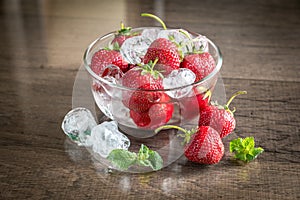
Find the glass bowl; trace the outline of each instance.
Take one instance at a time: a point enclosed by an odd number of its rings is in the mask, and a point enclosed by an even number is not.
[[[209,39],[205,37],[207,44],[206,51],[210,53],[213,58],[215,63],[215,67],[207,76],[196,82],[183,86],[170,89],[165,89],[149,90],[125,87],[117,81],[117,82],[98,75],[91,69],[91,63],[94,53],[110,45],[115,36],[115,32],[112,32],[98,38],[89,45],[84,54],[83,63],[88,75],[93,98],[97,106],[104,115],[110,119],[117,122],[119,130],[125,134],[130,140],[131,145],[129,150],[137,152],[141,144],[144,144],[153,150],[157,151],[161,156],[163,160],[163,167],[168,166],[182,156],[184,151],[183,138],[178,137],[179,131],[172,129],[155,132],[155,129],[164,125],[174,125],[189,129],[197,127],[200,116],[200,106],[198,102],[199,97],[204,97],[208,91],[213,93],[215,87],[218,79],[218,74],[222,65],[222,56],[218,47]],[[129,106],[132,96],[137,93],[142,97],[146,97],[150,105],[143,115],[139,115]],[[124,171],[128,172],[141,173],[153,171],[152,169],[138,166],[134,166]],[[98,155],[94,152],[90,151],[98,161],[110,167],[114,168],[108,160]],[[155,27],[143,27],[130,30],[139,36],[145,29],[154,29],[161,30],[161,28]],[[201,36],[200,34],[188,32],[194,38]],[[147,97],[158,97],[152,100]],[[141,123],[136,119],[143,119]]]
[[[97,75],[90,67],[92,57],[95,52],[108,46],[115,36],[115,32],[112,32],[97,39],[89,45],[84,54],[84,65],[91,79],[91,88],[96,104],[103,113],[112,120],[116,121],[123,132],[134,137],[141,138],[146,138],[154,136],[156,134],[154,130],[160,126],[168,124],[183,126],[194,124],[197,125],[199,117],[199,107],[197,101],[197,95],[204,95],[209,89],[212,93],[217,80],[217,75],[221,68],[222,64],[222,57],[219,48],[210,40],[206,38],[208,46],[208,51],[215,60],[216,66],[212,72],[201,80],[192,84],[177,88],[157,90],[146,90],[129,88],[110,81]],[[147,124],[140,124],[135,122],[132,118],[133,112],[131,112],[127,105],[133,93],[140,93],[141,95],[150,96],[160,95],[160,99],[153,100],[147,116],[140,116],[147,118]],[[171,114],[166,112],[159,117],[153,112],[157,111],[156,107],[174,110]],[[156,27],[133,28],[131,32],[140,33],[145,29],[156,28]],[[187,94],[174,98],[174,95],[185,93]],[[189,32],[194,37],[200,36],[198,34]]]

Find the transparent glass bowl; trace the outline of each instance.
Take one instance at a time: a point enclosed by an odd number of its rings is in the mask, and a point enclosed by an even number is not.
[[[158,134],[153,131],[159,126],[168,124],[177,125],[182,127],[191,126],[197,126],[199,118],[199,106],[197,102],[197,95],[203,95],[209,90],[213,92],[222,63],[222,57],[219,49],[211,40],[207,39],[208,45],[208,51],[215,60],[216,66],[210,74],[201,80],[190,85],[173,89],[157,90],[146,90],[129,88],[118,84],[113,83],[95,74],[90,67],[91,60],[94,53],[107,46],[114,38],[114,31],[97,39],[89,45],[84,55],[84,65],[90,77],[91,83],[91,89],[96,103],[100,110],[108,117],[113,120],[118,122],[119,128],[128,135],[138,138],[147,138]],[[143,95],[160,95],[168,98],[160,98],[160,101],[155,100],[149,110],[147,118],[148,124],[138,124],[131,118],[130,109],[126,106],[126,102],[129,102],[131,95],[135,92],[139,92]],[[156,108],[151,114],[151,109],[156,107],[169,108],[173,110],[170,117],[170,112],[161,114],[157,118]],[[174,93],[182,93],[183,90],[190,91],[188,94],[180,98],[172,98],[167,94]],[[133,32],[140,33],[146,28],[157,28],[155,27],[144,27],[132,29]],[[193,37],[197,37],[199,34],[189,32]]]

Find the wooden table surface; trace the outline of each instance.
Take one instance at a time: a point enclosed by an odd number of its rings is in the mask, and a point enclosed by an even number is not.
[[[174,0],[136,0],[68,1],[50,0],[40,1],[0,0],[0,7],[0,103],[1,107],[0,116],[0,199],[273,199],[300,199],[300,136],[299,132],[300,114],[300,4],[298,0],[249,1],[225,0],[220,1]],[[221,74],[225,87],[227,96],[238,90],[247,90],[248,94],[237,99],[232,105],[238,108],[235,114],[237,121],[237,126],[232,137],[225,139],[225,156],[218,165],[205,166],[189,162],[183,157],[171,165],[157,172],[144,174],[108,173],[93,159],[85,148],[76,146],[67,139],[60,127],[63,117],[72,107],[72,90],[77,73],[82,61],[82,55],[89,43],[99,36],[119,28],[119,22],[123,21],[132,27],[157,25],[152,20],[140,17],[140,12],[150,12],[158,15],[171,27],[181,27],[208,36],[220,47],[224,58]],[[238,164],[231,159],[228,146],[229,139],[236,137],[254,136],[257,145],[264,148],[265,152],[254,161],[244,165]]]

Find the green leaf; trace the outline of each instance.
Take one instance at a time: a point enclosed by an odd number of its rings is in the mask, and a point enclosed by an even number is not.
[[[252,137],[248,137],[243,140],[242,141],[243,147],[244,147],[250,150],[251,149],[253,149],[255,145],[254,138]]]
[[[127,150],[121,149],[115,149],[111,151],[107,158],[115,167],[117,167],[122,170],[126,170],[127,169],[135,163],[137,159],[137,157],[136,153],[131,152]]]
[[[137,163],[142,166],[146,166],[150,167],[154,170],[158,170],[162,168],[163,166],[163,160],[159,154],[157,152],[150,149],[145,145],[142,144],[138,154],[138,159]]]
[[[139,151],[138,156],[138,160],[147,160],[149,157],[149,149],[146,145],[142,144]]]
[[[159,154],[157,152],[150,149],[145,145],[142,144],[138,153],[139,154],[122,149],[115,149],[111,151],[107,158],[114,166],[122,170],[126,170],[127,169],[131,166],[137,164],[141,166],[151,167],[154,170],[158,170],[162,168],[163,166],[163,160]]]
[[[260,147],[256,148],[255,147],[254,137],[247,137],[243,139],[241,138],[235,139],[230,142],[230,152],[231,152],[235,153],[234,157],[237,159],[247,162],[254,160],[256,157],[264,151],[264,149]]]
[[[148,159],[150,163],[149,163],[151,168],[154,170],[158,170],[162,168],[163,166],[163,160],[159,154],[155,151],[150,150],[149,157]]]
[[[112,46],[112,50],[120,51],[118,50],[120,50],[120,46],[118,42],[114,42]]]
[[[230,142],[230,152],[235,152],[235,151],[239,152],[241,148],[242,149],[243,148],[242,139],[240,138],[233,140]]]

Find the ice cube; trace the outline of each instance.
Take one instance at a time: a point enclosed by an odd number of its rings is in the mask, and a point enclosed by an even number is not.
[[[164,78],[163,79],[163,85],[164,89],[168,89],[177,88],[179,89],[176,89],[165,92],[171,97],[174,98],[181,98],[189,94],[192,89],[192,86],[188,86],[187,85],[188,85],[192,84],[195,80],[196,79],[196,75],[190,70],[186,68],[181,68],[177,70],[173,70],[169,75]],[[184,88],[178,88],[179,86]],[[187,87],[185,87],[182,86],[186,86],[187,86]]]
[[[68,112],[64,118],[61,126],[64,132],[69,138],[80,146],[90,146],[89,142],[87,140],[91,133],[92,128],[96,126],[97,124],[92,114],[88,109],[80,107],[78,107]]]
[[[193,50],[196,51],[208,52],[209,48],[208,50],[208,42],[206,37],[201,35],[198,36],[193,39],[192,38],[193,44]]]
[[[191,39],[191,38],[190,34],[186,31],[182,29],[175,29],[171,30],[164,30],[160,31],[157,37],[160,38],[164,38],[168,39],[173,42],[176,43],[179,49],[180,52],[181,50],[184,54],[187,50],[186,49],[186,45],[190,43]]]
[[[149,39],[153,42],[154,40],[158,38],[158,35],[161,30],[162,29],[156,28],[151,28],[147,29],[144,29],[142,33],[142,36]]]
[[[113,121],[107,122],[107,121],[98,125],[92,129],[91,136],[89,140],[92,145],[92,148],[94,152],[99,154],[103,157],[106,158],[113,149],[128,149],[130,145],[130,140],[122,133],[118,130],[117,122]]]
[[[120,50],[121,54],[125,60],[127,62],[133,64],[137,64],[142,62],[142,59],[146,53],[148,48],[152,42],[150,38],[141,36],[136,36],[134,37],[133,37],[126,39],[122,45]]]

